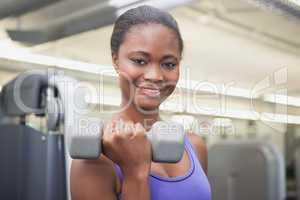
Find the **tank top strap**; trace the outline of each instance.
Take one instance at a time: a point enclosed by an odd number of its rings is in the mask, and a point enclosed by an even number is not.
[[[120,181],[122,182],[124,178],[120,167],[118,166],[120,165],[114,164],[116,174]]]
[[[193,162],[194,166],[195,166],[195,170],[200,170],[203,174],[204,172],[202,165],[196,152],[197,152],[194,147],[187,135],[186,133],[185,135],[185,145],[188,152],[191,156],[192,157],[191,162]]]

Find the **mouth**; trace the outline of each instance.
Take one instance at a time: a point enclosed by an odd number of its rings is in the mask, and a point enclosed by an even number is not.
[[[159,89],[153,88],[149,88],[139,87],[141,92],[142,93],[147,96],[149,97],[156,98],[160,97],[161,92],[160,91]]]
[[[161,95],[161,90],[159,88],[149,87],[138,87],[141,93],[151,98],[159,98]]]

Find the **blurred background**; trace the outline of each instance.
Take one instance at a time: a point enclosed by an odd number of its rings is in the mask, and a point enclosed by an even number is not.
[[[111,64],[110,39],[113,23],[120,14],[130,8],[142,4],[149,4],[169,11],[178,21],[185,45],[183,60],[180,67],[181,72],[179,84],[175,92],[161,107],[162,118],[175,120],[183,123],[186,129],[201,135],[207,142],[208,148],[221,141],[228,140],[234,141],[256,140],[270,143],[276,147],[284,159],[287,195],[287,199],[296,199],[295,152],[300,142],[300,2],[296,0],[169,0],[127,0],[28,0],[24,1],[12,0],[0,0],[0,87],[25,70],[54,69],[83,81],[101,91],[101,95],[96,97],[92,95],[86,98],[94,110],[94,115],[107,120],[120,108],[120,93],[116,75]],[[28,124],[40,130],[45,130],[45,123],[33,118]]]

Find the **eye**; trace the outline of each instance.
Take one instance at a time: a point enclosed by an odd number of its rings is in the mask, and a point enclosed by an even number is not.
[[[176,63],[172,62],[165,62],[167,63],[163,63],[162,66],[167,69],[170,70],[174,69],[177,65]]]
[[[143,66],[141,65],[145,65],[148,63],[143,59],[131,59],[134,64],[140,65]]]

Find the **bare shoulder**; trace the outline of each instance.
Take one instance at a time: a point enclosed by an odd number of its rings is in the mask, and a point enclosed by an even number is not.
[[[70,184],[72,200],[78,200],[99,199],[116,199],[117,187],[117,179],[113,164],[109,159],[102,155],[99,160],[72,160],[70,175]]]
[[[207,172],[207,147],[205,142],[200,135],[197,134],[192,132],[188,132],[187,135],[195,150],[198,156],[198,158],[205,172],[206,174]]]

